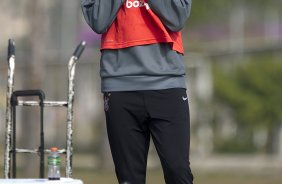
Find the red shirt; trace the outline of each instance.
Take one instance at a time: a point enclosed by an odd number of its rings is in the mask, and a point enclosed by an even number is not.
[[[174,50],[184,55],[184,51],[182,41],[182,37],[181,32],[173,32],[169,30],[163,25],[161,21],[157,16],[150,8],[146,1],[147,0],[126,0],[120,9],[115,20],[109,28],[107,32],[102,35],[101,45],[101,49],[119,49],[134,46],[151,44],[160,43],[170,43],[173,50]]]

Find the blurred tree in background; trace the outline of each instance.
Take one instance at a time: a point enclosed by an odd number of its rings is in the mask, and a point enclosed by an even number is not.
[[[276,153],[277,143],[278,129],[281,124],[282,118],[282,87],[281,83],[282,75],[282,65],[281,61],[268,60],[272,57],[267,56],[263,58],[259,57],[255,57],[252,61],[237,67],[232,70],[227,72],[217,67],[215,70],[214,83],[216,98],[222,102],[232,107],[239,127],[243,128],[243,133],[244,131],[248,134],[240,134],[242,131],[235,136],[245,144],[250,143],[248,138],[252,138],[253,133],[258,129],[262,128],[267,130],[267,137],[264,149],[267,153]]]
[[[255,11],[258,19],[263,16],[263,12],[266,8],[279,9],[282,4],[281,0],[267,0],[269,1],[261,0],[228,0],[230,1],[222,0],[212,0],[214,1],[207,0],[203,0],[201,1],[192,1],[192,11],[191,16],[189,22],[193,24],[203,24],[208,22],[212,22],[214,21],[223,23],[227,21],[232,9],[236,8],[239,6],[241,8],[245,8],[252,11]]]
[[[257,153],[261,152],[270,153],[278,153],[281,146],[281,120],[281,83],[282,77],[281,58],[281,54],[272,54],[274,50],[281,52],[282,4],[282,0],[272,0],[268,1],[260,0],[232,0],[228,1],[222,0],[204,1],[193,1],[193,6],[191,16],[187,23],[185,35],[187,37],[186,48],[193,52],[204,54],[207,58],[207,62],[211,62],[214,69],[212,76],[214,85],[214,94],[215,98],[211,102],[217,104],[215,116],[220,116],[228,111],[224,119],[215,119],[211,126],[214,131],[214,151],[227,153]],[[229,127],[224,136],[217,132],[219,128],[223,131],[225,126]],[[231,124],[228,124],[230,117],[235,117]],[[211,58],[216,55],[225,57]],[[250,51],[253,55],[249,56]]]

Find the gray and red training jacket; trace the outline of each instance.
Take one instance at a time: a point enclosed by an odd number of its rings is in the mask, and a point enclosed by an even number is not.
[[[184,74],[185,76],[185,67],[181,50],[182,40],[180,31],[183,27],[190,13],[191,7],[191,0],[106,0],[81,0],[81,6],[86,21],[91,28],[97,33],[102,34],[101,60],[100,71],[102,82],[102,92],[119,91],[154,90],[174,88],[186,88]],[[105,38],[113,28],[112,38],[107,40],[115,43],[116,36],[124,37],[127,34],[133,35],[129,38],[142,38],[146,38],[142,33],[150,34],[150,30],[155,36],[155,42],[142,42],[131,45],[126,44],[122,47],[103,48]],[[167,32],[169,36],[173,35],[175,39],[161,39],[162,33],[155,32],[159,27],[163,27],[163,31]],[[150,19],[151,15],[158,17],[158,19]],[[174,43],[178,44],[178,49],[173,48]],[[155,20],[159,21],[159,25],[154,23]],[[128,16],[135,15],[134,19]],[[123,29],[128,26],[131,29]],[[152,40],[151,36],[148,40]],[[127,41],[129,39],[121,39]]]

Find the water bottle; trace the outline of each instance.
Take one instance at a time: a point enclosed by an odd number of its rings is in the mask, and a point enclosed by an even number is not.
[[[51,150],[50,154],[48,156],[48,179],[51,180],[60,180],[60,170],[61,158],[59,153],[58,152],[58,148],[54,147],[52,147]]]

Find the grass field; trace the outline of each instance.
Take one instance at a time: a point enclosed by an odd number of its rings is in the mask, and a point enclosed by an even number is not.
[[[245,169],[243,170],[238,170],[212,171],[206,172],[208,171],[194,170],[193,173],[195,178],[194,180],[194,184],[282,184],[282,179],[281,170],[273,170],[250,171]],[[88,169],[80,169],[74,168],[73,173],[73,178],[81,179],[85,184],[117,184],[117,179],[116,181],[114,170],[108,171],[100,171]],[[149,169],[147,173],[147,180],[146,184],[165,184],[163,177],[162,171],[159,169]],[[17,172],[17,178],[26,178],[19,169]],[[0,169],[1,173],[3,173],[2,167]],[[38,170],[35,171],[37,176]]]
[[[282,179],[281,172],[277,171],[269,171],[263,172],[265,171],[256,172],[236,171],[208,172],[194,171],[195,180],[194,181],[195,184],[282,184]],[[113,171],[104,172],[100,172],[87,170],[74,170],[74,177],[83,180],[84,184],[118,184],[116,179]],[[165,184],[163,179],[163,175],[161,170],[149,170],[147,174],[147,184]]]

